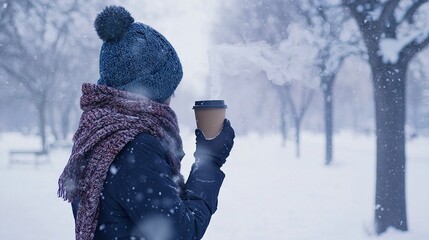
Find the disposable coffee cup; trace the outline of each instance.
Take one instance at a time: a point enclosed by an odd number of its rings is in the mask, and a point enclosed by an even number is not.
[[[201,101],[195,101],[195,105],[193,107],[195,114],[197,128],[201,130],[204,135],[205,139],[212,139],[216,137],[220,132],[223,126],[223,123],[225,118],[227,105],[225,105],[224,100],[205,100]]]

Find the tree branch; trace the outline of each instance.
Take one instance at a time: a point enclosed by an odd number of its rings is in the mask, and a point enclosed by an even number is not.
[[[290,85],[288,84],[283,85],[283,86],[285,90],[287,102],[288,102],[293,115],[294,119],[297,119],[298,117],[297,109],[296,109],[295,105],[296,105],[293,100],[291,96],[290,87]]]
[[[308,108],[309,107],[314,94],[314,90],[312,89],[305,88],[305,90],[303,94],[302,95],[302,100],[303,98],[302,104],[300,110],[299,116],[299,120],[300,122],[303,118]]]
[[[384,24],[388,21],[389,21],[391,16],[393,15],[394,11],[398,5],[398,4],[400,0],[390,0],[385,3],[382,11],[378,20],[379,24]]]
[[[23,75],[19,74],[18,72],[14,71],[7,66],[3,64],[0,67],[1,68],[5,70],[8,74],[12,76],[20,83],[25,86],[28,91],[33,95],[38,95],[38,91],[31,85],[31,82],[26,80],[27,78]]]
[[[406,20],[407,21],[410,23],[413,23],[413,19],[414,15],[420,7],[421,6],[429,0],[419,0],[411,6],[406,12],[403,18],[403,19],[400,20],[401,23]]]
[[[305,20],[308,26],[313,26],[313,18],[312,18],[310,13],[302,6],[302,1],[293,1],[293,4],[297,10],[298,13],[302,13],[302,15],[301,15]]]
[[[360,12],[357,9],[357,7],[361,4],[363,4],[364,3],[359,1],[353,0],[342,0],[343,6],[348,10],[349,10],[356,20],[360,28],[361,26],[361,25],[365,23],[366,16],[364,13],[364,11]]]
[[[429,36],[427,36],[424,40],[420,41],[419,41],[416,39],[411,42],[405,46],[402,50],[400,54],[401,56],[402,62],[407,63],[419,52],[423,49],[429,45]]]

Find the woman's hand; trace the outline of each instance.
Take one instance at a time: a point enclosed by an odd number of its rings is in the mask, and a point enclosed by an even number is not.
[[[196,161],[212,161],[220,167],[226,162],[226,159],[229,155],[234,143],[235,133],[231,125],[229,120],[225,119],[221,132],[213,139],[207,140],[201,130],[197,129],[195,130],[196,140],[196,150],[194,154]]]

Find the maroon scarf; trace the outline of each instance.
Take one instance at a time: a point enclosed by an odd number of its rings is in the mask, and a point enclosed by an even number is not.
[[[176,116],[173,110],[167,105],[152,101],[143,96],[115,89],[105,86],[86,83],[82,85],[81,109],[83,110],[78,129],[73,138],[74,143],[71,155],[59,180],[58,196],[70,202],[80,201],[76,221],[76,239],[83,240],[92,239],[97,225],[99,199],[109,166],[125,145],[140,133],[147,133],[160,140],[163,145],[167,149],[168,157],[168,162],[174,174],[178,175],[180,180],[179,184],[183,184],[183,178],[180,174],[180,160],[184,155]]]

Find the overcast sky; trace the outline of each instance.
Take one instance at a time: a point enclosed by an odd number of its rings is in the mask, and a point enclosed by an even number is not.
[[[202,1],[198,0],[188,0],[184,1],[170,0],[157,1],[143,0],[134,0],[130,1],[111,1],[105,4],[111,3],[120,4],[129,10],[136,21],[142,22],[156,29],[166,37],[177,51],[183,65],[184,77],[179,87],[178,91],[182,90],[193,91],[198,97],[204,97],[205,93],[206,78],[208,75],[208,61],[207,52],[210,47],[210,27],[215,15],[215,0],[209,0]]]

